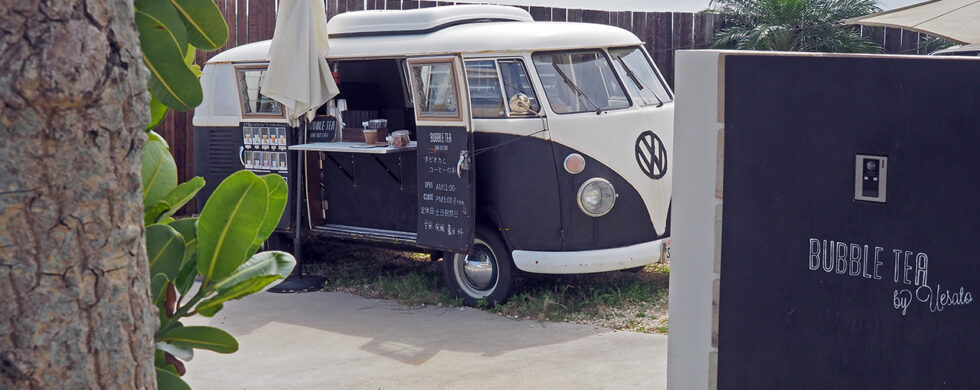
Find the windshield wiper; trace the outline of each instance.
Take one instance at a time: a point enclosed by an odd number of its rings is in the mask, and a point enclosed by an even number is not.
[[[597,115],[601,114],[602,109],[587,96],[560,68],[557,63],[552,63],[553,67],[568,85],[573,88],[573,90],[577,92],[578,95],[584,98],[590,104],[596,108],[596,113]]]
[[[621,55],[616,57],[626,71],[631,80],[636,84],[640,91],[645,88],[643,84],[636,74],[630,68],[623,59]],[[659,103],[656,107],[663,107],[664,103],[656,94],[652,89],[650,91],[651,93]]]

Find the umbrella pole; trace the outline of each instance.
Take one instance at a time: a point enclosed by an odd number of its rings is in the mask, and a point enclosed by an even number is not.
[[[303,200],[302,191],[306,165],[306,151],[295,151],[296,173],[293,190],[295,209],[293,244],[293,254],[296,260],[296,266],[290,276],[268,291],[278,293],[293,293],[315,291],[321,290],[326,278],[315,275],[303,276],[304,257],[302,253],[302,214]],[[301,121],[301,125],[297,130],[297,138],[302,138],[305,144],[306,139],[305,134],[306,122],[305,115]],[[302,132],[303,137],[299,137]]]

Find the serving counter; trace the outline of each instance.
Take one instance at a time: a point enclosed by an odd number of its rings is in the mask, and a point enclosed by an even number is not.
[[[343,237],[371,236],[376,237],[389,237],[392,242],[404,244],[414,244],[418,209],[416,154],[417,143],[413,140],[405,147],[374,146],[358,142],[333,142],[311,143],[289,146],[290,150],[305,152],[306,169],[305,176],[311,228],[316,232]]]

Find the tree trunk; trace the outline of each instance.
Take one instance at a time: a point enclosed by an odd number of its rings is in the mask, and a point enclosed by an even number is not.
[[[153,333],[157,325],[156,312],[150,302],[148,270],[143,234],[140,165],[149,98],[145,88],[147,73],[141,60],[131,0],[4,0],[0,2],[0,389],[139,389],[156,387],[153,363]]]

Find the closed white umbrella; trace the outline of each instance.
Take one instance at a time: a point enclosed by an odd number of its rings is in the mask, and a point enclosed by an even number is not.
[[[322,105],[339,92],[328,64],[325,58],[328,50],[328,40],[326,14],[322,0],[281,0],[274,34],[269,51],[270,64],[261,87],[263,94],[283,104],[290,124],[296,126],[298,118]]]
[[[845,24],[857,24],[873,26],[883,26],[901,28],[916,31],[962,43],[980,43],[980,0],[934,0],[884,12],[848,19]]]

